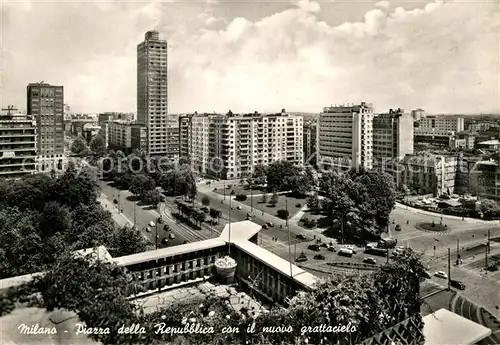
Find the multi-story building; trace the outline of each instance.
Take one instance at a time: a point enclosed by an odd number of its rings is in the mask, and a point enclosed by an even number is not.
[[[422,109],[416,109],[411,111],[411,117],[412,117],[414,121],[419,121],[420,119],[425,117],[425,111]]]
[[[135,150],[145,151],[147,147],[147,132],[145,126],[141,124],[138,124],[123,120],[119,120],[101,124],[101,129],[106,130],[108,134],[108,148],[114,150],[119,150],[127,154],[128,154]]]
[[[98,114],[98,122],[99,124],[105,122],[120,120],[129,121],[133,121],[134,119],[134,113],[130,113],[112,112],[106,112]]]
[[[102,122],[100,123],[100,127],[99,136],[100,134],[103,138],[105,143],[106,148],[110,147],[109,146],[109,122]]]
[[[452,132],[456,133],[460,132],[464,130],[464,118],[455,116],[439,115],[434,116],[428,116],[417,121],[415,125],[415,135],[422,133],[426,133],[434,131],[439,132]]]
[[[230,111],[227,115],[215,114],[197,114],[181,116],[179,120],[180,126],[180,140],[181,156],[189,158],[194,168],[201,173],[230,179],[248,176],[253,173],[254,166],[258,164],[267,165],[275,161],[286,160],[297,165],[303,165],[303,116],[287,114],[284,110],[277,114],[260,114],[256,112],[252,114],[234,114]]]
[[[388,113],[379,114],[373,117],[373,156],[375,168],[385,168],[385,161],[397,162],[408,154],[413,154],[413,118],[408,114],[404,114],[404,111],[400,109],[394,110],[390,109]]]
[[[42,82],[40,83],[30,83],[27,87],[27,109],[28,115],[33,115],[37,123],[37,144],[38,166],[40,171],[50,171],[53,169],[59,169],[64,159],[64,97],[63,86],[54,86]]]
[[[455,132],[451,131],[441,130],[419,130],[415,129],[414,134],[414,144],[419,145],[423,145],[428,146],[434,148],[443,148],[452,146],[452,141],[455,137]]]
[[[500,162],[492,160],[485,160],[476,162],[469,172],[469,192],[482,198],[497,200],[500,200]]]
[[[304,164],[316,165],[316,152],[317,128],[317,124],[315,120],[311,120],[307,122],[304,122],[303,137]]]
[[[168,69],[168,48],[166,40],[161,40],[157,31],[148,31],[145,35],[145,40],[137,46],[137,122],[146,126],[148,135],[148,148],[147,150],[150,155],[159,155],[173,157],[178,156],[178,150],[179,142],[175,140],[176,135],[178,139],[178,119],[173,120],[169,120],[168,111],[168,81],[167,77]]]
[[[426,153],[422,155],[407,155],[398,163],[397,170],[391,172],[395,175],[395,179],[398,186],[405,185],[418,194],[423,195],[432,194],[435,196],[454,193],[457,170],[459,159],[457,156],[440,156]]]
[[[17,179],[30,174],[37,172],[37,152],[36,148],[37,134],[37,125],[36,120],[33,116],[13,113],[11,112],[16,109],[9,107],[7,115],[0,115],[0,179]]]
[[[468,150],[474,149],[475,145],[475,141],[477,134],[476,132],[470,131],[463,131],[458,133],[457,134],[457,138],[465,140],[465,149],[470,149]]]
[[[317,158],[319,169],[327,169],[336,168],[343,169],[355,167],[363,167],[369,169],[373,168],[373,109],[372,104],[362,102],[358,105],[345,105],[325,107],[319,117],[317,135]]]

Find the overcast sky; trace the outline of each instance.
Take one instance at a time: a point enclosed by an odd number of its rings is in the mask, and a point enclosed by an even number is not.
[[[377,111],[400,107],[406,110],[420,107],[432,113],[452,113],[499,112],[499,0],[449,1],[320,1],[207,1],[56,1],[1,0],[1,106],[12,104],[21,110],[26,109],[26,84],[41,81],[64,86],[66,103],[77,112],[136,111],[136,46],[143,40],[145,31],[156,29],[169,43],[169,112],[254,111],[297,111],[318,112],[325,106],[338,103],[366,101],[373,103]]]

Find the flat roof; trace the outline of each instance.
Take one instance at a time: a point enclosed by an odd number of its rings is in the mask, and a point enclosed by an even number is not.
[[[428,315],[423,318],[424,324],[423,331],[425,338],[424,345],[436,345],[451,344],[472,345],[491,335],[491,329],[490,329],[443,308],[433,313]]]
[[[196,251],[220,247],[226,244],[225,241],[218,239],[210,239],[202,241],[192,242],[186,244],[164,248],[120,257],[114,259],[114,262],[118,265],[122,266],[126,266],[155,260],[170,256],[179,255]]]
[[[484,145],[499,145],[500,143],[500,141],[498,140],[487,140],[489,141],[484,141],[477,144]]]
[[[290,273],[292,273],[292,278],[308,288],[313,288],[315,283],[320,280],[319,278],[293,264],[293,262],[290,266],[290,262],[259,246],[248,241],[237,242],[237,247],[258,260],[267,263],[271,267],[275,269],[283,275],[290,277]]]
[[[230,239],[229,236],[229,223],[225,226],[218,239],[228,242],[235,243],[241,241],[247,241],[256,234],[259,233],[262,228],[262,226],[249,220],[231,223],[231,228]]]

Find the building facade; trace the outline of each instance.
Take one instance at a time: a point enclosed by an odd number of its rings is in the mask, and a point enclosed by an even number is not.
[[[157,31],[148,31],[145,35],[145,40],[137,46],[137,123],[145,125],[148,133],[148,147],[147,152],[151,155],[157,155],[174,157],[178,155],[178,150],[179,142],[175,140],[175,136],[178,135],[178,121],[170,121],[168,115],[168,46],[166,40],[161,40]]]
[[[230,112],[225,115],[217,114],[197,114],[181,116],[179,120],[179,127],[181,156],[189,158],[194,168],[201,173],[229,179],[246,177],[252,174],[255,165],[260,164],[267,165],[275,161],[286,160],[296,165],[303,165],[303,120],[301,115],[289,115],[284,110],[279,114],[260,114],[256,112],[252,114],[234,114]]]
[[[33,174],[37,172],[37,149],[36,145],[37,139],[37,120],[32,116],[20,114],[13,114],[9,111],[8,115],[0,115],[0,179],[17,179],[27,175]]]
[[[452,141],[455,137],[455,132],[451,131],[443,130],[415,130],[414,135],[414,143],[417,145],[421,145],[430,146],[434,148],[443,148],[452,146]]]
[[[39,164],[38,165],[40,171],[49,171],[57,168],[64,157],[64,97],[63,86],[54,86],[43,82],[39,83],[30,83],[27,88],[27,109],[28,115],[32,115],[36,119],[37,127],[37,152]]]
[[[408,114],[404,114],[403,110],[399,109],[395,110],[390,109],[388,113],[379,114],[373,117],[373,154],[374,162],[373,167],[380,168],[386,167],[384,163],[388,160],[394,162],[398,161],[408,154],[413,154],[414,149],[413,142],[413,118]]]
[[[114,150],[119,150],[129,155],[132,151],[138,150],[146,152],[147,146],[147,133],[146,128],[143,124],[138,124],[128,121],[122,120],[118,120],[101,124],[101,133],[105,131],[107,132],[108,142],[108,148]]]
[[[325,107],[319,117],[317,135],[317,157],[319,168],[327,170],[334,168],[346,169],[354,167],[363,167],[369,169],[373,168],[373,108],[371,104],[362,102],[358,105],[346,105]]]
[[[138,150],[142,152],[147,152],[147,131],[145,126],[140,124],[131,124],[131,139],[130,141],[132,150]]]
[[[484,161],[479,161],[474,164],[469,173],[469,192],[482,198],[490,199],[500,201],[500,162],[492,160],[488,160]]]
[[[315,165],[316,163],[316,151],[317,129],[317,124],[315,120],[311,120],[307,122],[304,122],[303,137],[304,164]]]
[[[425,113],[426,112],[422,109],[415,109],[411,111],[411,117],[412,117],[414,121],[418,121],[426,116]]]
[[[104,122],[114,121],[119,120],[130,121],[134,121],[134,113],[130,113],[112,112],[106,112],[98,114],[98,123],[100,124]]]
[[[406,155],[399,163],[397,170],[392,172],[397,175],[395,180],[398,186],[405,185],[411,190],[421,195],[431,194],[437,196],[444,194],[450,194],[454,193],[457,170],[459,163],[459,157],[455,156],[439,156],[430,154],[418,155]]]
[[[426,133],[434,131],[441,132],[452,132],[456,133],[464,131],[464,118],[455,116],[438,115],[434,116],[428,116],[417,121],[415,127],[415,135],[422,133]]]

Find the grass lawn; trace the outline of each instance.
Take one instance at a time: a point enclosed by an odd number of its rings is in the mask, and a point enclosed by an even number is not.
[[[448,227],[442,224],[434,223],[418,223],[417,225],[416,223],[416,228],[422,230],[427,231],[431,231],[440,232],[450,230]]]
[[[277,204],[273,208],[269,203],[270,198],[271,200],[272,193],[268,193],[267,202],[262,204],[262,197],[260,196],[253,198],[253,206],[254,208],[277,217],[277,211],[281,209],[285,209],[286,200],[288,200],[288,204],[289,218],[293,217],[296,213],[300,211],[301,207],[305,205],[306,201],[306,198],[296,198],[291,196],[285,195],[279,195]],[[245,202],[241,202],[251,207],[251,200],[250,195]],[[300,204],[300,206],[297,205]]]
[[[235,195],[241,194],[250,196],[252,194],[252,190],[250,189],[246,189],[242,186],[238,184],[234,184],[230,187],[232,188],[227,188],[224,190],[224,187],[217,188],[216,193],[221,194],[219,195],[224,195],[224,191],[225,192],[226,196],[230,195],[231,191],[234,191]],[[260,189],[255,189],[254,187],[253,192],[254,195],[262,194],[264,192]]]

